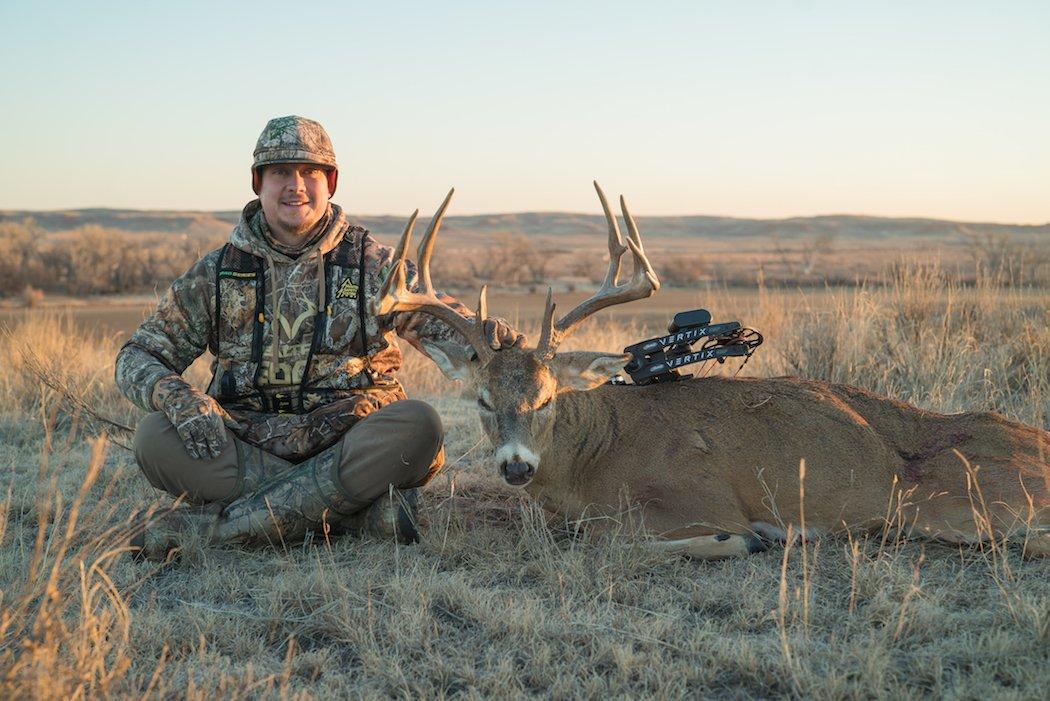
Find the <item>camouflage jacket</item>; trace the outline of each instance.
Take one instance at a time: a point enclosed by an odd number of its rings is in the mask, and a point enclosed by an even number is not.
[[[293,257],[270,236],[258,199],[247,205],[226,246],[208,253],[174,282],[157,307],[122,348],[116,360],[116,383],[131,402],[151,412],[155,382],[173,373],[181,375],[194,360],[208,350],[214,355],[212,380],[207,390],[244,428],[236,431],[241,438],[285,459],[300,460],[332,444],[359,419],[382,406],[406,396],[395,376],[403,357],[392,335],[396,332],[423,353],[422,339],[448,342],[459,337],[446,325],[427,314],[393,314],[377,318],[370,308],[392,266],[394,250],[377,242],[364,228],[350,225],[340,207],[331,204],[317,236]],[[443,299],[469,319],[468,310],[447,295]],[[416,287],[416,267],[408,263],[408,285]]]

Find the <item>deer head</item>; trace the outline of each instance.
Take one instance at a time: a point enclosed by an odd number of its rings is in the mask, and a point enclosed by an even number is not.
[[[659,281],[643,251],[639,232],[622,196],[619,201],[629,235],[624,239],[600,187],[594,183],[608,223],[609,266],[600,290],[555,322],[555,304],[548,290],[540,341],[535,348],[510,348],[494,351],[481,323],[488,317],[485,286],[481,290],[474,321],[464,318],[437,298],[431,279],[429,265],[440,224],[454,191],[450,191],[431,221],[417,252],[421,290],[417,292],[407,289],[405,262],[418,209],[411,217],[397,247],[395,266],[372,305],[377,316],[397,312],[423,312],[441,319],[466,339],[468,346],[424,342],[424,347],[446,376],[464,382],[476,398],[484,430],[495,448],[495,460],[506,482],[520,487],[529,483],[540,468],[540,458],[550,446],[557,409],[557,397],[561,392],[592,389],[617,373],[631,357],[623,354],[581,351],[558,353],[558,346],[591,314],[610,306],[648,297],[659,289]],[[631,250],[634,270],[629,282],[618,283],[623,253]]]

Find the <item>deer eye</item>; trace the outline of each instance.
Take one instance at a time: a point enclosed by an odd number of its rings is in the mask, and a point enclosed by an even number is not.
[[[478,405],[482,410],[490,412],[494,410],[483,398],[479,397],[477,400]]]

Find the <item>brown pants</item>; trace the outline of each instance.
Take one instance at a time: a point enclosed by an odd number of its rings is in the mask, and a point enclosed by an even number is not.
[[[400,400],[384,407],[356,423],[342,438],[339,480],[347,493],[367,505],[393,487],[406,489],[426,484],[441,467],[441,461],[435,460],[442,446],[443,430],[439,416],[431,406],[419,400]],[[278,474],[294,465],[245,443],[228,431],[229,442],[218,457],[197,460],[190,457],[176,431],[163,413],[154,411],[137,424],[134,447],[137,462],[151,484],[175,496],[185,496],[189,503],[229,502],[242,495],[245,470],[244,459],[261,459],[271,474]]]

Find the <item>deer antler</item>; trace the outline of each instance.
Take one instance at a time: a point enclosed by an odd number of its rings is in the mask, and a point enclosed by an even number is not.
[[[433,287],[429,266],[436,238],[442,219],[454,192],[454,187],[449,192],[432,219],[419,245],[417,256],[421,292],[412,292],[407,288],[405,264],[418,209],[411,215],[396,249],[394,267],[383,285],[379,295],[373,302],[373,311],[377,316],[397,312],[423,312],[438,318],[465,338],[481,361],[489,358],[494,352],[484,334],[483,323],[487,315],[486,287],[482,287],[474,323],[463,317],[447,304],[438,299]]]
[[[628,238],[622,237],[615,217],[611,211],[604,193],[595,180],[594,185],[602,205],[608,224],[609,267],[600,289],[591,297],[582,302],[555,323],[554,318],[555,305],[549,290],[537,353],[548,358],[554,355],[559,344],[574,331],[577,326],[589,316],[604,308],[648,297],[660,288],[659,279],[645,255],[637,226],[627,208],[624,198],[620,197],[621,210],[628,229]],[[622,256],[629,249],[633,254],[633,271],[631,281],[618,285]]]

